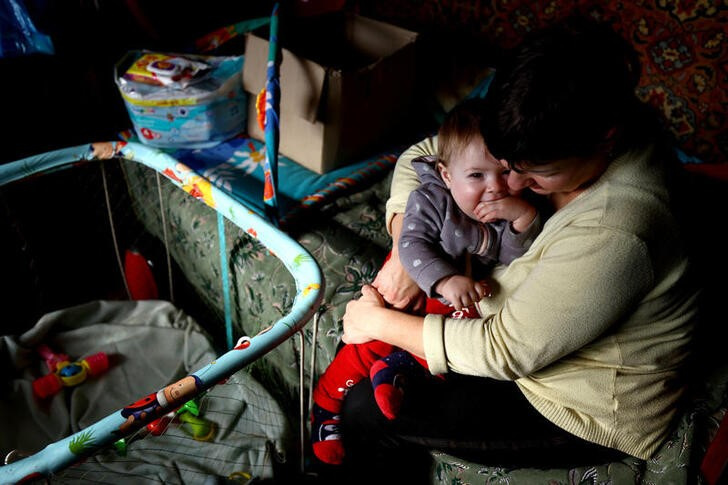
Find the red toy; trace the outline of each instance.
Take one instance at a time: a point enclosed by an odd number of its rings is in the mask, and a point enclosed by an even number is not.
[[[125,275],[131,296],[132,300],[138,300],[159,299],[159,291],[149,263],[138,251],[132,249],[126,251],[125,256],[124,269]]]
[[[38,346],[38,351],[46,361],[50,373],[33,381],[33,391],[36,396],[43,399],[56,394],[65,386],[70,387],[80,384],[89,376],[95,377],[105,372],[109,368],[108,356],[103,352],[96,353],[76,362],[70,362],[68,356],[64,354],[56,354],[46,345]]]

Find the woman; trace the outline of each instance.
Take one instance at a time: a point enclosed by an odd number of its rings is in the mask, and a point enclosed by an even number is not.
[[[449,379],[408,386],[399,419],[389,423],[377,416],[368,382],[354,387],[347,396],[342,421],[351,468],[393,466],[411,478],[414,469],[427,473],[425,448],[436,448],[492,465],[556,467],[611,460],[627,454],[647,460],[666,437],[684,388],[679,371],[686,360],[696,311],[696,293],[688,278],[688,261],[681,242],[679,222],[672,216],[668,150],[662,150],[659,132],[633,94],[639,71],[633,56],[617,36],[601,27],[574,23],[551,28],[525,41],[499,70],[487,96],[484,132],[488,154],[509,168],[508,184],[515,190],[526,188],[545,197],[554,211],[527,254],[494,272],[492,296],[477,303],[483,318],[457,321],[434,315],[422,317],[396,309],[418,307],[419,299],[395,254],[405,200],[418,181],[409,163],[416,156],[435,153],[437,139],[427,139],[404,152],[397,164],[387,207],[388,226],[395,242],[393,256],[370,287],[363,287],[361,298],[348,304],[344,320],[344,343],[382,340],[426,359],[432,374],[449,373]]]

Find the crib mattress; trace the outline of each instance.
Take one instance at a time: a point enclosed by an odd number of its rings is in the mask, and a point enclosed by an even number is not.
[[[12,449],[24,454],[35,453],[47,444],[79,431],[116,410],[210,363],[217,356],[209,337],[193,319],[168,302],[150,301],[96,301],[47,314],[32,328],[20,336],[3,336],[0,340],[0,357],[6,365],[4,391],[0,397],[0,451],[6,454]],[[285,415],[270,394],[246,372],[238,372],[225,382],[213,387],[200,401],[201,417],[207,421],[209,433],[204,436],[174,420],[160,436],[137,434],[125,440],[125,448],[110,447],[52,477],[51,482],[142,483],[203,483],[206,479],[236,477],[272,477],[276,457],[288,446],[286,440],[290,433]],[[78,359],[99,352],[106,352],[112,364],[107,372],[45,399],[39,399],[33,396],[32,381],[48,372],[35,348],[40,342]]]

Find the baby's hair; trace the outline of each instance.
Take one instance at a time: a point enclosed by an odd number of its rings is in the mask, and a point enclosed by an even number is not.
[[[481,122],[483,114],[483,103],[481,99],[477,98],[472,98],[464,101],[457,105],[448,113],[439,130],[438,135],[438,160],[447,167],[451,159],[461,153],[473,140],[484,139],[481,130]]]

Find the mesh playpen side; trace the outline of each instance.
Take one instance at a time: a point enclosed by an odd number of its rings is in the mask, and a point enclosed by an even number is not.
[[[59,482],[200,483],[211,476],[239,480],[272,475],[272,457],[290,437],[285,414],[266,390],[241,370],[295,334],[312,318],[322,299],[324,283],[320,268],[308,252],[282,231],[163,152],[136,143],[108,142],[57,150],[0,166],[0,193],[7,200],[7,188],[40,202],[41,207],[61,206],[64,193],[86,192],[88,188],[71,186],[85,177],[73,175],[97,164],[105,175],[116,161],[142,165],[216,211],[248,237],[252,237],[280,260],[295,281],[296,295],[286,315],[252,337],[242,336],[232,347],[221,354],[205,329],[183,310],[163,300],[124,300],[130,289],[117,283],[125,273],[116,234],[114,238],[116,259],[105,265],[92,264],[92,280],[84,282],[74,269],[64,271],[57,287],[76,297],[67,308],[61,306],[62,300],[44,300],[51,311],[37,316],[40,298],[23,291],[34,284],[17,284],[14,303],[26,307],[31,318],[21,322],[18,317],[4,325],[0,351],[7,371],[0,398],[3,427],[0,450],[9,454],[0,470],[0,483],[14,483],[46,477]],[[82,380],[65,382],[52,395],[39,397],[32,383],[51,373],[46,351],[50,348],[85,372]],[[67,235],[63,224],[51,225],[40,216],[24,216],[54,229],[40,238],[51,244]],[[108,368],[96,376],[90,358],[98,354],[108,355]],[[50,193],[36,182],[62,176],[59,193]],[[104,191],[112,233],[114,211],[108,188]],[[83,301],[88,289],[102,290],[100,299]],[[67,257],[89,254],[94,248],[79,248]],[[21,282],[31,271],[17,276],[7,275],[6,280]],[[70,221],[82,217],[81,212],[66,211]],[[101,231],[96,222],[83,226],[92,231]],[[59,366],[55,373],[60,376],[70,368]],[[77,227],[69,225],[67,232],[75,232]],[[22,274],[26,265],[16,264]],[[103,184],[106,188],[108,175],[103,176]]]

